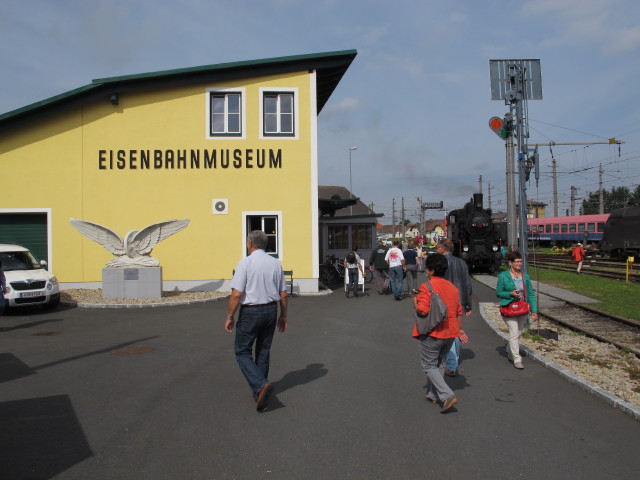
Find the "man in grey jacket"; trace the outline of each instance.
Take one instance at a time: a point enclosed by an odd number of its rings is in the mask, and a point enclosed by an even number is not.
[[[458,288],[460,303],[465,316],[470,316],[472,312],[472,284],[467,264],[463,259],[456,257],[452,254],[453,248],[453,242],[449,239],[439,240],[436,246],[436,252],[444,254],[448,263],[448,267],[444,277]],[[455,339],[450,350],[446,356],[446,362],[445,375],[450,376],[456,376],[458,372],[458,366],[461,347],[461,343],[467,343],[469,338],[465,335]]]

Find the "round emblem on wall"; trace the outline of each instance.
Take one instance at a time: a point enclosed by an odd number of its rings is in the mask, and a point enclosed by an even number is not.
[[[226,199],[214,199],[212,200],[213,210],[212,214],[228,214],[228,200]]]

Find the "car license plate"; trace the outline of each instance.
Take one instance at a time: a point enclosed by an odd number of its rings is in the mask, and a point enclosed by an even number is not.
[[[44,291],[31,291],[29,292],[21,292],[20,297],[21,298],[36,297],[45,295]]]

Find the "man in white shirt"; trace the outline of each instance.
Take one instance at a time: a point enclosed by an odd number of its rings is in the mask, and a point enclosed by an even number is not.
[[[385,260],[389,265],[389,273],[392,291],[396,301],[400,301],[402,298],[402,290],[404,277],[404,273],[406,266],[404,257],[402,251],[399,247],[399,241],[395,240],[391,249],[388,250],[385,256]]]
[[[276,325],[281,333],[287,329],[287,312],[288,304],[287,289],[282,267],[278,260],[265,253],[268,237],[263,231],[255,230],[248,235],[246,244],[249,255],[238,262],[231,284],[232,292],[229,300],[225,328],[230,334],[234,326],[234,313],[240,309],[235,338],[235,355],[241,370],[252,390],[258,411],[262,411],[266,408],[274,388],[268,380],[270,349]],[[278,318],[278,302],[280,306],[280,315]],[[253,351],[255,343],[255,357]]]

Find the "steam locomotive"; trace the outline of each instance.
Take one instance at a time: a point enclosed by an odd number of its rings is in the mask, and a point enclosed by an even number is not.
[[[449,239],[453,242],[454,249],[453,254],[466,261],[471,271],[483,271],[493,273],[500,265],[502,261],[501,244],[506,241],[507,236],[506,229],[506,223],[497,223],[492,221],[491,210],[483,208],[483,195],[477,192],[463,208],[451,211],[447,217],[447,230]]]

